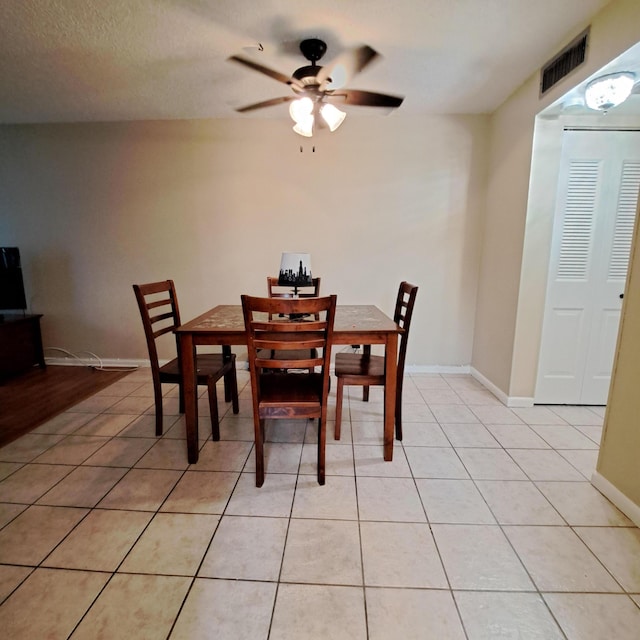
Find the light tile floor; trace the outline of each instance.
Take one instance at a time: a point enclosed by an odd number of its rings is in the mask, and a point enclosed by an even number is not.
[[[206,399],[199,400],[201,453],[198,465],[187,465],[183,420],[178,416],[176,388],[167,387],[165,436],[155,439],[149,370],[139,370],[0,450],[0,626],[3,638],[137,638],[296,639],[502,639],[637,640],[640,636],[640,530],[588,483],[595,465],[603,417],[602,408],[554,407],[507,409],[468,375],[408,375],[405,383],[404,442],[395,444],[393,463],[382,461],[382,390],[373,388],[370,403],[362,403],[360,388],[351,388],[345,403],[342,441],[333,441],[333,422],[329,422],[326,486],[318,486],[315,475],[315,424],[301,421],[267,426],[267,477],[262,489],[255,489],[250,391],[246,372],[239,372],[242,411],[236,417],[222,401],[221,442],[211,442]]]

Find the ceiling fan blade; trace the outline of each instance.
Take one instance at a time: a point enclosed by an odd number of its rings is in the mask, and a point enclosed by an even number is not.
[[[234,109],[238,112],[245,112],[276,105],[292,101],[296,99],[296,96],[292,95],[292,96],[274,98],[268,100],[238,108]]]
[[[327,93],[328,96],[338,102],[349,105],[395,108],[399,107],[403,103],[404,97],[393,96],[379,93],[352,89],[342,89]]]
[[[317,77],[321,90],[328,89],[328,90],[342,88],[355,75],[361,71],[379,55],[376,51],[367,45],[359,46],[340,55],[333,61],[329,64],[321,69]]]
[[[290,77],[279,72],[259,64],[249,59],[234,55],[228,58],[228,60],[236,62],[246,66],[254,70],[264,74],[282,83],[290,85],[291,81]]]

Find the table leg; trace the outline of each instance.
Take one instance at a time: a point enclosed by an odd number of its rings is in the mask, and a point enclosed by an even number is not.
[[[195,359],[195,352],[192,335],[185,333],[180,335],[180,341],[182,376],[182,385],[183,389],[186,432],[188,461],[191,464],[197,463],[199,457],[198,438],[197,386],[196,382]]]
[[[395,412],[396,389],[397,383],[397,347],[398,337],[396,333],[388,334],[385,349],[385,369],[384,414],[384,461],[392,461],[393,457],[393,446],[394,434]]]

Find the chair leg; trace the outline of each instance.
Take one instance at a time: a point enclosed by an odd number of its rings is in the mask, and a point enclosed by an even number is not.
[[[369,400],[369,386],[363,386],[363,402],[368,402]]]
[[[220,440],[219,421],[219,415],[217,403],[216,382],[213,378],[209,378],[208,385],[208,390],[209,400],[212,431],[212,438],[215,442]]]
[[[182,384],[180,382],[179,387],[179,412],[180,414],[184,414],[185,410],[185,406],[184,391]]]
[[[230,399],[232,403],[232,410],[234,414],[239,414],[239,401],[238,394],[237,377],[234,369],[229,375]],[[224,400],[229,401],[226,399],[226,395]],[[226,377],[225,380],[226,383]]]
[[[262,487],[264,482],[264,453],[263,449],[264,433],[264,420],[254,417],[255,443],[256,467],[256,487]]]
[[[326,412],[325,415],[318,420],[318,447],[317,466],[318,482],[321,486],[325,484],[325,455],[326,433]]]
[[[338,378],[337,388],[336,393],[336,411],[335,415],[334,438],[336,440],[340,440],[341,434],[342,402],[343,404],[343,390],[344,384],[342,378]]]
[[[155,436],[162,436],[163,432],[163,414],[162,397],[161,382],[156,385],[154,384],[155,417]]]
[[[396,439],[401,442],[403,438],[402,425],[402,385],[401,383],[397,385],[396,394],[395,421]]]

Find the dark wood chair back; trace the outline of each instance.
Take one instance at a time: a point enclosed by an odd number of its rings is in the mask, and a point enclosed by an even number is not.
[[[331,348],[337,296],[305,298],[263,298],[242,295],[242,303],[246,335],[253,404],[256,452],[256,486],[262,486],[264,479],[263,447],[265,419],[318,419],[318,482],[324,485],[324,455],[326,435],[327,401],[329,389]],[[304,359],[293,358],[289,355],[301,352],[308,354]],[[287,371],[295,368],[307,371],[292,373]]]
[[[171,279],[147,284],[133,285],[136,298],[142,319],[153,378],[159,380],[159,361],[156,340],[167,333],[172,333],[180,324],[180,313],[174,283]],[[180,354],[177,335],[175,338],[176,354]]]
[[[363,401],[367,402],[369,398],[369,386],[385,386],[385,357],[371,354],[371,345],[364,345],[362,354],[356,353],[337,353],[335,359],[335,375],[337,379],[335,424],[335,438],[340,440],[342,412],[343,386],[363,386]],[[418,287],[403,281],[399,285],[394,314],[394,320],[403,330],[400,341],[397,365],[395,416],[396,438],[402,441],[402,398],[404,373],[409,332]]]
[[[394,321],[405,331],[401,334],[399,350],[397,374],[397,381],[398,397],[402,397],[402,383],[403,381],[407,347],[409,333],[415,300],[418,291],[418,287],[403,280],[399,287],[394,314]]]
[[[156,420],[156,435],[162,435],[163,429],[162,383],[170,383],[179,385],[179,412],[184,413],[184,397],[182,385],[182,368],[180,360],[179,337],[175,335],[175,353],[173,358],[161,365],[158,357],[157,340],[162,336],[173,332],[180,324],[180,314],[175,287],[172,279],[148,284],[133,285],[135,294],[143,324],[149,357],[153,383]],[[198,385],[208,386],[209,405],[212,427],[212,439],[219,440],[219,420],[217,403],[216,382],[224,377],[225,401],[232,402],[234,414],[239,413],[239,404],[235,363],[235,356],[228,348],[225,354],[197,354],[196,381]]]
[[[293,298],[295,294],[291,286],[278,285],[278,277],[267,276],[267,289],[268,297],[273,298]],[[313,285],[298,287],[297,298],[306,298],[319,297],[320,293],[321,277],[312,278]],[[315,356],[315,352],[311,351],[309,356],[309,351],[304,350],[297,353],[290,353],[291,359],[295,359],[299,361]],[[319,315],[315,315],[315,319],[319,319]],[[265,355],[265,351],[259,355]],[[268,319],[271,319],[271,314]]]

